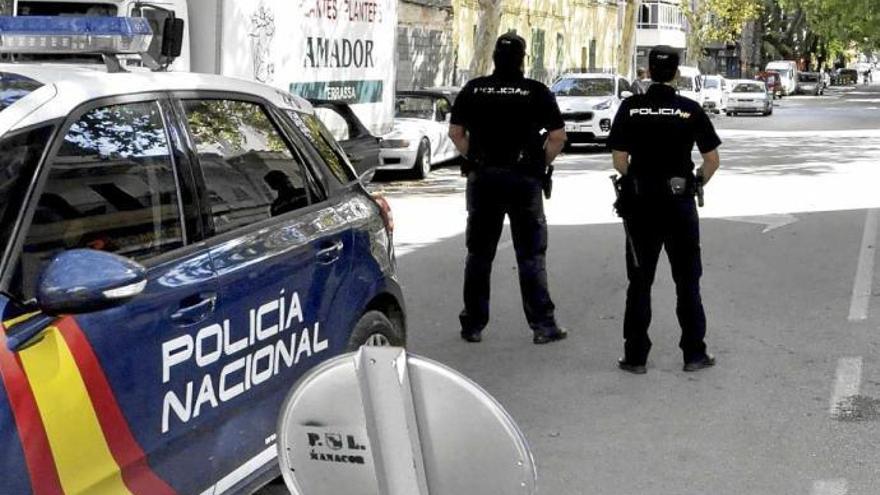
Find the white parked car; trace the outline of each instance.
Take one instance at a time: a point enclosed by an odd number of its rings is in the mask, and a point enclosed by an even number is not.
[[[379,170],[410,170],[416,178],[424,178],[430,173],[432,164],[450,160],[460,155],[448,135],[450,114],[455,95],[448,92],[425,90],[399,91],[396,96],[395,116],[393,130],[382,137]]]
[[[605,142],[610,132],[611,125],[622,100],[632,95],[632,88],[626,79],[618,75],[605,73],[572,73],[561,76],[550,89],[555,95],[565,123],[565,129],[568,139],[568,144]]]
[[[745,112],[754,113],[760,113],[765,116],[773,114],[773,103],[772,96],[767,90],[766,86],[762,81],[746,80],[733,80],[729,82],[731,89],[729,94],[726,113],[729,115],[734,115]]]
[[[680,66],[678,76],[673,83],[680,95],[692,99],[702,106],[704,103],[704,94],[702,84],[702,79],[700,71],[696,67]]]
[[[716,113],[720,113],[726,110],[729,90],[728,80],[719,75],[709,75],[703,77],[703,106],[706,111],[710,111]]]

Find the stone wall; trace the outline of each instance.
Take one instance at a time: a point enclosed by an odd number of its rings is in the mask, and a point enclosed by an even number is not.
[[[508,0],[503,3],[499,35],[514,29],[528,44],[526,71],[527,76],[549,83],[562,73],[569,71],[595,71],[628,73],[633,63],[635,11],[632,0]],[[468,73],[475,50],[475,35],[482,12],[477,0],[452,0],[455,12],[454,29],[457,52],[457,75],[462,81],[478,75]]]
[[[453,35],[453,14],[451,5],[448,0],[401,0],[398,5],[398,49],[397,88],[402,90],[438,86],[448,86],[455,85],[455,53]]]

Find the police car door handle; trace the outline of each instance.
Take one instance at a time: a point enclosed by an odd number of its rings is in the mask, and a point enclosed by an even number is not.
[[[178,324],[185,325],[195,324],[203,321],[213,314],[216,307],[217,295],[214,291],[213,292],[201,293],[183,299],[178,310],[171,314],[171,320]]]
[[[334,243],[322,244],[322,248],[318,250],[316,256],[319,263],[326,264],[330,264],[338,260],[344,247],[343,240],[336,240]]]

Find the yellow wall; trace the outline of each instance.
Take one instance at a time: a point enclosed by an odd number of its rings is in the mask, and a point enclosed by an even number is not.
[[[594,67],[598,70],[626,72],[629,65],[629,56],[625,33],[618,33],[618,9],[632,8],[631,3],[609,4],[595,0],[503,0],[501,20],[498,35],[513,29],[527,41],[528,55],[525,63],[527,76],[531,76],[533,64],[532,51],[535,29],[544,30],[544,70],[541,78],[550,83],[561,71]],[[479,76],[467,73],[474,55],[474,28],[478,23],[480,9],[476,0],[453,0],[453,37],[456,43],[458,72],[466,78]],[[590,41],[596,39],[595,61],[590,65]],[[562,34],[562,60],[558,59],[557,35]],[[628,15],[625,20],[635,22],[634,17]],[[624,45],[623,50],[618,46],[622,41]],[[618,57],[623,52],[623,61]]]

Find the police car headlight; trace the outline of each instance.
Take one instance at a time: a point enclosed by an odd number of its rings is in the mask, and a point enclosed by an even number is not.
[[[387,139],[381,141],[380,146],[382,148],[391,149],[408,148],[410,145],[410,141],[403,139]]]
[[[609,109],[612,105],[613,101],[610,99],[593,106],[595,110],[605,110]]]

